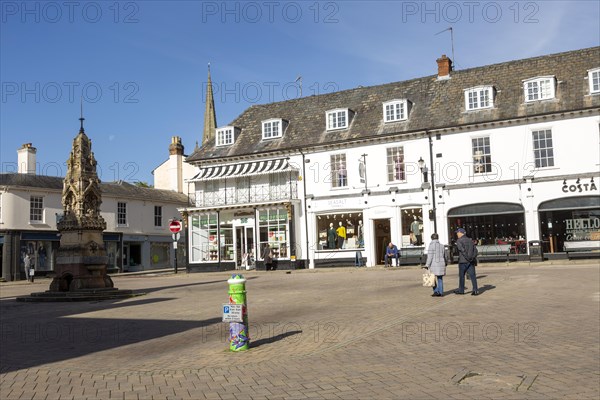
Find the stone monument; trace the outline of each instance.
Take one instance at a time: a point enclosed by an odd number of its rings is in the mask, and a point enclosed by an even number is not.
[[[113,288],[113,282],[106,272],[108,259],[103,240],[103,232],[106,228],[106,223],[100,214],[101,197],[100,184],[96,169],[97,163],[91,148],[91,141],[85,133],[83,125],[84,118],[82,116],[80,131],[73,141],[72,150],[67,161],[67,173],[63,183],[62,202],[64,214],[57,226],[60,235],[60,244],[57,254],[55,270],[55,277],[50,285],[50,292],[71,292],[80,290]]]

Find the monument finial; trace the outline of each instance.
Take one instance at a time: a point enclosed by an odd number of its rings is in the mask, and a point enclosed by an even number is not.
[[[80,119],[79,117],[80,123],[80,133],[84,133],[83,121],[86,119],[83,116],[83,99],[81,96],[80,105]]]

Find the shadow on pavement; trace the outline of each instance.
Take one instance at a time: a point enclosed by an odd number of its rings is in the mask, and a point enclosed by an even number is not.
[[[294,331],[290,331],[279,334],[278,335],[250,342],[250,346],[251,348],[255,348],[265,344],[273,343],[284,339],[290,336],[300,334],[304,331],[300,330],[296,330]]]
[[[221,316],[202,320],[175,320],[112,318],[98,318],[78,317],[88,313],[123,309],[129,307],[158,303],[177,299],[177,297],[159,299],[113,300],[83,303],[18,303],[13,300],[0,301],[0,369],[2,373],[39,366],[159,338],[221,323]]]

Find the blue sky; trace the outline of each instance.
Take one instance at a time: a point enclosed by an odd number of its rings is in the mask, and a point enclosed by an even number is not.
[[[598,1],[466,1],[444,2],[401,1],[230,1],[89,1],[1,1],[0,34],[0,172],[13,172],[16,165],[16,149],[30,141],[38,150],[38,173],[63,176],[72,140],[78,132],[80,101],[83,97],[86,133],[91,137],[102,180],[152,181],[151,171],[166,159],[171,136],[180,135],[189,155],[202,134],[207,63],[211,63],[218,126],[225,125],[252,105],[299,97],[297,77],[301,76],[304,96],[433,75],[437,72],[435,60],[442,54],[452,55],[449,31],[435,34],[453,26],[456,68],[461,69],[600,45],[600,7]]]

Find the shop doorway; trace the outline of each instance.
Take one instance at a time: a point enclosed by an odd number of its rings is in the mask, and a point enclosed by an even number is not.
[[[236,262],[236,268],[241,269],[246,269],[246,267],[253,268],[255,259],[254,248],[254,226],[237,226],[235,232],[236,237],[235,240]]]
[[[390,235],[390,219],[377,219],[373,221],[373,230],[375,237],[375,244],[376,264],[384,264],[385,250],[386,246],[389,244],[391,236]]]

